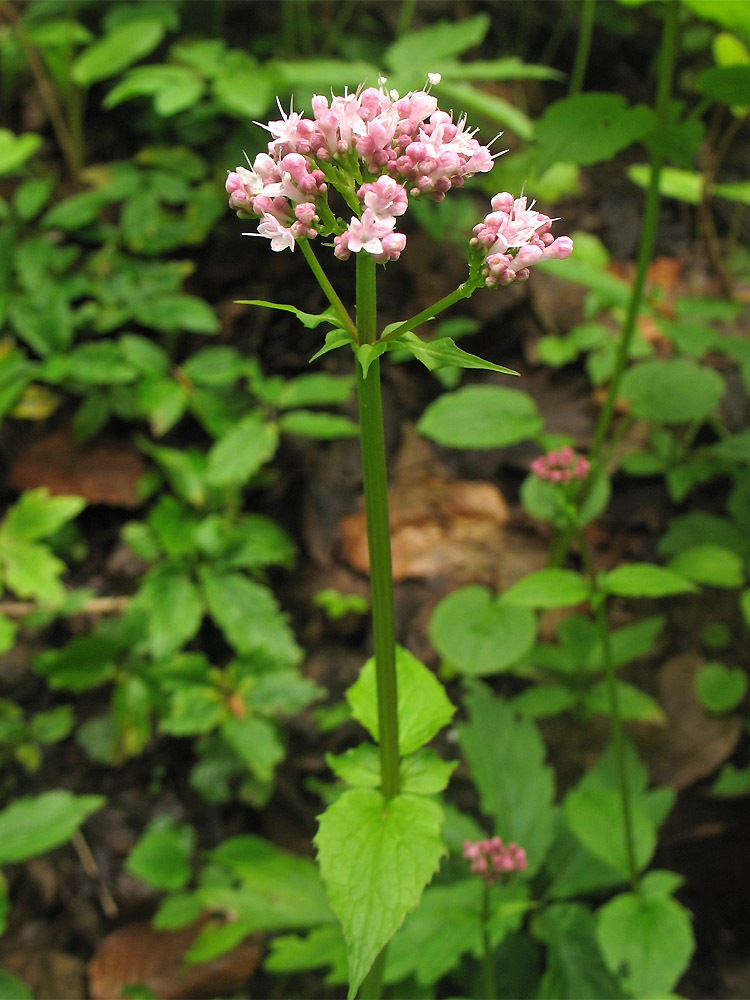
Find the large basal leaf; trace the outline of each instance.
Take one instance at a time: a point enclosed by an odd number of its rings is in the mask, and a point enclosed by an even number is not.
[[[396,646],[396,667],[398,694],[399,752],[403,757],[417,750],[431,739],[453,716],[455,709],[448,699],[443,687],[432,672],[404,647]],[[379,732],[375,658],[371,657],[365,664],[357,680],[346,693],[354,717],[378,740]]]
[[[634,997],[667,996],[672,992],[678,980],[689,964],[695,945],[689,912],[668,894],[668,881],[659,877],[668,873],[653,871],[644,878],[640,894],[624,893],[609,901],[598,911],[597,939],[609,967],[616,973],[627,990]]]
[[[543,422],[531,397],[523,391],[502,386],[469,386],[441,396],[426,409],[417,425],[418,431],[441,444],[454,447],[483,449],[502,447],[535,437],[543,428]]]
[[[406,914],[418,905],[425,886],[433,876],[445,851],[440,837],[443,815],[441,807],[433,800],[419,796],[401,794],[388,801],[375,789],[358,788],[346,791],[320,818],[320,827],[315,839],[321,872],[331,905],[341,922],[346,942],[349,968],[349,999],[353,998],[376,957],[402,923]]]
[[[631,414],[642,419],[668,423],[685,423],[706,419],[715,409],[724,393],[725,385],[723,378],[713,369],[698,364],[686,358],[658,358],[644,361],[628,369],[624,374],[621,386],[621,395],[628,401]]]
[[[506,841],[514,841],[527,851],[529,873],[535,872],[543,862],[553,838],[555,821],[554,798],[554,772],[544,761],[546,750],[539,731],[532,721],[518,716],[507,702],[493,696],[485,685],[477,681],[470,681],[466,703],[469,713],[469,721],[458,726],[461,749],[467,760],[479,794],[482,811],[495,818],[495,831]]]
[[[472,585],[453,592],[439,602],[434,611],[429,626],[430,639],[445,661],[459,673],[476,676],[494,673],[507,669],[529,652],[536,638],[537,626],[535,615],[527,608],[507,604],[486,587]]]
[[[21,862],[46,852],[66,842],[90,814],[101,808],[106,802],[104,796],[94,795],[75,796],[64,789],[44,793],[38,796],[20,798],[0,812],[0,864]]]

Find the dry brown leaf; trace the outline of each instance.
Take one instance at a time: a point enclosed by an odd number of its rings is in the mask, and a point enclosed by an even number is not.
[[[394,578],[450,576],[459,580],[494,578],[502,549],[502,530],[509,518],[509,508],[500,491],[490,483],[475,481],[447,481],[437,476],[429,476],[418,481],[395,484],[389,492],[391,516],[391,538]],[[369,572],[369,560],[364,512],[342,518],[341,527],[344,554],[351,565],[363,572]]]
[[[31,948],[22,948],[3,954],[2,965],[29,985],[36,1000],[79,1000],[86,995],[85,988],[85,967],[83,961],[69,954],[53,949]]]
[[[252,935],[229,952],[203,964],[186,966],[182,958],[205,921],[200,921],[178,931],[157,931],[147,922],[132,923],[119,928],[103,939],[88,966],[90,996],[95,1000],[122,1000],[124,987],[128,984],[144,984],[162,1000],[198,1000],[233,994],[245,984],[260,962],[263,951],[262,935]]]
[[[53,494],[76,494],[84,497],[91,503],[99,503],[123,507],[136,507],[140,505],[137,489],[138,481],[145,471],[145,465],[137,449],[130,442],[109,438],[86,444],[77,444],[68,428],[61,428],[47,434],[30,444],[12,464],[9,477],[12,487],[21,490],[44,486]]]
[[[667,723],[662,727],[632,726],[639,746],[648,765],[652,779],[656,784],[669,784],[679,789],[686,788],[710,774],[732,754],[742,732],[742,722],[737,715],[711,716],[704,711],[695,691],[695,676],[705,661],[699,652],[689,652],[669,658],[660,669],[658,681],[660,703],[667,717]]]

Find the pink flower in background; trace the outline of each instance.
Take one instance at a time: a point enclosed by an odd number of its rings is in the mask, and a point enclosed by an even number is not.
[[[573,448],[567,445],[557,450],[551,451],[546,454],[535,459],[531,466],[532,473],[540,479],[552,482],[562,482],[566,483],[572,480],[584,480],[588,475],[590,468],[590,463],[584,456],[575,452]]]
[[[555,238],[550,231],[553,220],[548,216],[533,209],[534,202],[528,207],[526,196],[515,199],[506,191],[494,196],[491,202],[492,211],[474,228],[471,243],[484,257],[482,271],[487,286],[506,285],[515,280],[525,280],[529,275],[529,268],[543,259],[563,259],[571,254],[573,246],[572,240],[566,236]]]
[[[463,845],[463,857],[471,862],[471,871],[482,876],[485,882],[490,885],[498,881],[505,875],[526,869],[528,863],[525,850],[513,842],[505,844],[500,837],[496,836],[492,838],[476,841],[466,840]]]

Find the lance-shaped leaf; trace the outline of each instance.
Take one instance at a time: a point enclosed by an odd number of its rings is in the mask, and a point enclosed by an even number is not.
[[[446,367],[458,367],[466,369],[483,369],[517,376],[519,373],[506,367],[487,361],[465,351],[458,347],[453,339],[449,337],[443,337],[430,341],[424,341],[412,332],[407,332],[391,343],[406,349],[430,371]]]
[[[332,325],[338,324],[339,320],[332,306],[318,314],[313,314],[305,312],[292,305],[262,300],[237,300],[237,304],[245,304],[265,307],[287,312],[292,313],[296,316],[302,324],[308,328],[314,328],[322,323],[326,322]]]
[[[346,791],[322,816],[315,840],[321,872],[331,905],[341,922],[346,942],[349,971],[349,999],[353,998],[376,957],[402,923],[406,915],[418,905],[424,888],[434,874],[445,851],[440,837],[443,815],[441,807],[433,800],[420,796],[401,794],[387,801],[377,789],[356,788]]]

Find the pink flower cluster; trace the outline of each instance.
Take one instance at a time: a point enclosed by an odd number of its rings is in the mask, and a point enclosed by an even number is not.
[[[567,445],[537,458],[531,463],[531,472],[539,478],[553,482],[561,482],[566,483],[572,480],[584,480],[589,473],[590,463],[584,456],[575,452],[573,448]]]
[[[502,878],[503,875],[526,869],[527,865],[527,858],[525,850],[513,842],[505,844],[500,837],[496,836],[491,838],[477,841],[466,840],[463,845],[463,857],[472,862],[471,871],[481,875],[485,882],[490,885]]]
[[[226,186],[231,207],[242,217],[257,216],[262,219],[256,234],[270,238],[272,250],[293,249],[296,239],[333,234],[335,255],[343,259],[363,249],[381,263],[397,259],[405,247],[406,235],[395,231],[396,219],[406,211],[409,194],[441,200],[447,191],[474,174],[491,170],[493,159],[488,147],[481,145],[462,117],[454,123],[452,115],[438,109],[437,101],[429,92],[429,85],[439,82],[439,74],[430,74],[427,88],[402,97],[380,85],[329,99],[318,94],[312,100],[313,118],[306,118],[293,110],[265,126],[272,136],[267,153],[258,154],[250,168],[239,167],[228,175]],[[328,203],[328,187],[337,188],[351,203],[351,178],[357,178],[360,209],[348,222],[334,215]]]
[[[492,212],[474,228],[471,243],[483,256],[482,272],[487,286],[506,285],[516,280],[526,280],[529,276],[529,268],[544,258],[564,259],[572,253],[573,243],[567,235],[556,238],[549,232],[553,219],[533,209],[534,201],[528,208],[526,196],[515,199],[506,191],[494,196],[491,201]]]

